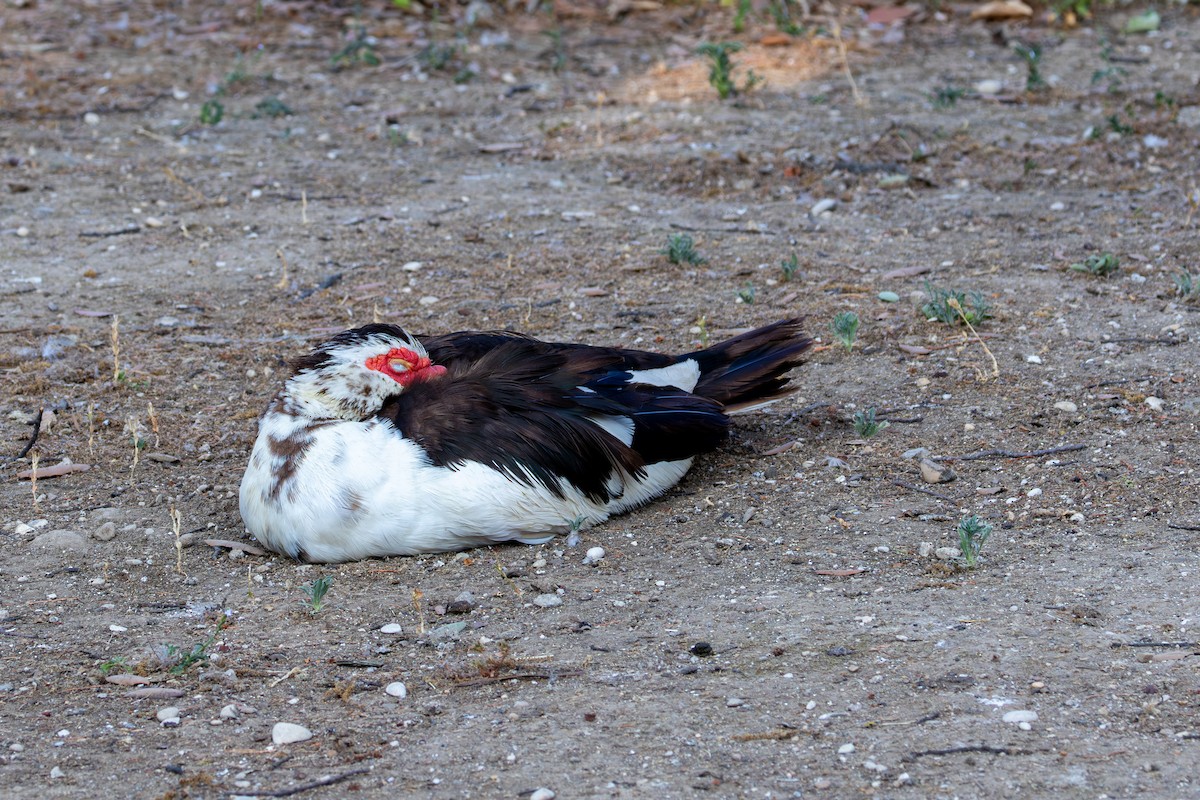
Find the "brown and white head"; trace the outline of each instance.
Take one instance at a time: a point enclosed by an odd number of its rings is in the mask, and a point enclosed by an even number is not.
[[[366,420],[379,410],[386,401],[416,383],[445,374],[447,368],[432,363],[423,345],[397,325],[371,324],[337,334],[294,362],[294,373],[285,385],[281,398],[293,413],[300,413],[315,419]]]

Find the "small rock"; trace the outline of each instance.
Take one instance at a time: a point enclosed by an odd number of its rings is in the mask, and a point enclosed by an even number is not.
[[[312,738],[313,735],[311,731],[305,727],[294,723],[281,722],[275,724],[272,730],[272,741],[277,745],[282,745],[306,741]]]
[[[1153,396],[1149,396],[1144,399],[1145,404],[1151,408],[1152,410],[1161,412],[1164,408],[1165,404],[1163,399]]]
[[[1070,401],[1059,401],[1054,404],[1054,408],[1067,413],[1075,413],[1077,410],[1077,405]]]
[[[832,780],[822,777],[814,780],[813,785],[815,789],[822,790],[832,787]]]
[[[546,608],[561,606],[563,602],[562,598],[556,594],[550,593],[544,593],[537,596],[532,600],[533,604],[539,607]]]
[[[430,295],[420,297],[419,304],[425,306],[429,306],[435,304],[439,302],[440,298]]]
[[[830,198],[825,198],[815,203],[810,210],[811,217],[817,217],[824,213],[832,211],[838,204],[837,200]]]
[[[239,713],[235,704],[226,704],[221,710],[219,716],[223,719],[235,719],[239,717]]]
[[[180,723],[180,709],[174,706],[162,708],[157,712],[156,717],[163,726],[170,727],[178,726]]]
[[[115,522],[109,521],[101,525],[92,533],[92,537],[99,541],[105,542],[109,541],[115,537],[117,532]]]
[[[1035,487],[1026,492],[1027,497],[1034,498],[1042,495],[1043,491],[1041,488]]]
[[[529,800],[554,800],[556,793],[550,789],[542,787],[535,790],[529,795]]]
[[[1003,715],[1002,720],[1008,723],[1028,723],[1038,720],[1038,715],[1035,711],[1029,710],[1014,710],[1008,712]]]
[[[402,626],[397,623],[389,623],[382,626],[379,630],[382,633],[391,635],[400,634],[402,631]]]
[[[881,302],[892,303],[900,302],[900,297],[897,293],[890,291],[880,291],[877,296]]]
[[[51,770],[49,775],[51,779],[60,779],[65,777],[65,773],[59,766],[54,766]]]
[[[445,624],[438,626],[429,631],[428,638],[430,642],[446,641],[456,639],[466,628],[468,623],[464,621]]]
[[[689,652],[699,657],[707,657],[712,655],[714,651],[712,645],[705,641],[698,641],[689,648]]]
[[[923,541],[919,543],[918,555],[923,558],[929,557],[934,551],[934,546],[932,542]]]
[[[164,223],[161,219],[153,216],[148,216],[143,219],[145,226],[152,228],[158,228],[163,227]]]
[[[595,564],[605,558],[606,552],[603,547],[596,546],[588,549],[583,562],[585,564]]]
[[[37,536],[32,543],[33,547],[44,550],[87,552],[88,544],[85,538],[79,533],[68,530],[53,530]]]
[[[471,602],[463,600],[454,600],[446,605],[446,613],[456,615],[469,614],[473,607]]]
[[[953,560],[959,558],[961,555],[961,551],[956,547],[940,547],[936,549],[935,554],[939,559],[946,560]]]
[[[405,263],[402,267],[402,271],[414,272],[418,271],[423,267],[423,263],[418,261],[412,261]]]
[[[846,743],[839,747],[837,751],[839,755],[847,755],[855,752],[855,745],[851,743]]]
[[[979,94],[986,95],[995,95],[1000,93],[1004,87],[1000,80],[992,79],[987,79],[976,82],[975,89]]]
[[[13,531],[15,535],[22,536],[33,533],[35,529],[23,522],[18,522],[14,527]]]
[[[19,226],[16,231],[17,236],[23,238],[28,237],[30,232],[28,227],[24,226]]]
[[[388,684],[385,688],[385,693],[390,696],[402,699],[406,698],[408,693],[406,685],[402,682],[397,681]]]
[[[731,708],[743,706],[746,702],[744,699],[736,697],[729,697],[726,701],[726,706]]]
[[[919,466],[922,479],[927,483],[934,484],[950,482],[956,480],[957,477],[953,470],[938,463],[929,458],[925,458],[920,461]]]
[[[1026,355],[1025,362],[1033,364],[1042,364],[1043,362],[1042,358],[1036,354]]]
[[[1080,523],[1084,522],[1086,519],[1085,515],[1080,512],[1074,512],[1069,518],[1070,522]]]
[[[930,451],[924,447],[917,447],[904,452],[901,457],[906,460],[911,460],[915,458],[924,458],[931,455]]]

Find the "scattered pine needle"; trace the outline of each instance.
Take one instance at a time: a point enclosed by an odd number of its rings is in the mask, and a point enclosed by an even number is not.
[[[281,248],[276,250],[276,254],[282,265],[282,271],[281,276],[275,287],[277,290],[284,290],[288,287],[289,279],[289,268],[287,260]]]
[[[110,343],[112,352],[113,366],[113,384],[118,383],[121,375],[119,360],[120,351],[119,330],[119,315],[114,315],[110,331]]]

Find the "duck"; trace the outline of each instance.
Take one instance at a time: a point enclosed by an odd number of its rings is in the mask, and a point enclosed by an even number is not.
[[[787,374],[800,365],[812,342],[802,331],[803,318],[780,320],[694,352],[672,355],[628,348],[545,341],[512,331],[465,331],[419,337],[394,324],[372,323],[333,335],[293,362],[291,374],[259,418],[257,436],[240,486],[239,507],[247,531],[267,548],[303,562],[326,563],[454,551],[509,542],[542,544],[566,533],[575,542],[580,531],[654,500],[681,480],[697,458],[729,440],[733,416],[761,408],[798,391]]]

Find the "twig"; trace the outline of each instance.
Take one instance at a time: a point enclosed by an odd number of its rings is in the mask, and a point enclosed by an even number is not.
[[[1167,527],[1171,529],[1189,531],[1200,531],[1200,525],[1179,525],[1172,523],[1167,523]]]
[[[306,190],[302,190],[301,194],[302,216],[302,225],[308,225],[307,208],[307,199]]]
[[[24,458],[30,451],[37,441],[40,433],[41,424],[45,409],[40,407],[33,423],[33,432],[29,441],[15,457],[13,460],[18,460]]]
[[[78,234],[82,238],[99,238],[112,237],[130,234],[140,233],[142,229],[138,226],[131,226],[125,228],[108,231],[85,231]]]
[[[1182,338],[1169,338],[1121,337],[1117,338],[1098,340],[1081,339],[1081,341],[1093,344],[1124,343],[1155,344],[1160,344],[1170,346],[1182,344],[1189,340]]]
[[[999,378],[1000,374],[998,363],[996,358],[992,352],[984,342],[967,317],[964,310],[958,300],[953,297],[951,297],[946,300],[947,305],[951,306],[959,315],[963,322],[987,354],[991,360],[993,369],[992,374],[993,379]]]
[[[1030,458],[1053,454],[1082,450],[1086,448],[1086,444],[1074,444],[1026,452],[1017,452],[999,449],[988,450],[961,456],[947,456],[940,459],[943,461],[966,461],[990,458]]]
[[[183,545],[181,537],[181,514],[176,507],[172,507],[169,512],[174,536],[174,544],[176,552],[176,561],[175,570],[177,574],[187,576],[182,567],[182,561]]]
[[[901,758],[901,762],[910,762],[926,756],[940,756],[967,753],[985,753],[1001,755],[1031,755],[1036,751],[1022,748],[989,746],[985,745],[968,745],[949,748],[914,751]]]
[[[38,505],[37,483],[38,473],[39,454],[35,451],[32,456],[31,463],[30,477],[33,502],[35,509]]]
[[[1200,647],[1200,642],[1176,641],[1178,642],[1144,642],[1114,642],[1110,644],[1110,648],[1131,647],[1156,647],[1183,648]]]
[[[274,688],[284,681],[289,679],[297,674],[301,671],[301,667],[294,667],[283,675],[277,678],[270,684],[270,688]]]
[[[488,685],[518,679],[541,679],[552,680],[564,677],[574,677],[582,674],[582,670],[565,670],[567,671],[543,672],[529,672],[511,673],[490,677],[484,677],[454,682],[454,687],[470,687]]]
[[[275,288],[279,290],[287,289],[289,276],[288,263],[281,248],[276,250],[277,256],[282,264],[282,274]]]
[[[110,330],[110,343],[112,351],[113,363],[113,380],[114,384],[118,383],[120,378],[119,355],[120,351],[119,330],[119,315],[114,315]]]
[[[851,70],[848,60],[847,51],[842,34],[840,18],[833,26],[833,34],[838,47],[842,67],[850,86],[855,104],[860,107],[865,107],[867,104],[859,91]]]
[[[418,616],[418,635],[424,635],[426,627],[424,610],[422,602],[423,594],[421,590],[413,588],[412,591],[412,604]]]
[[[776,232],[754,227],[738,228],[740,227],[706,227],[689,225],[684,223],[671,222],[670,227],[675,229],[693,232],[731,233],[736,234],[757,234],[774,236]]]
[[[891,483],[900,487],[932,496],[945,502],[956,504],[957,501],[948,496],[923,487],[918,486],[907,482],[892,478]]]
[[[1153,380],[1155,376],[1151,375],[1136,378],[1115,380],[1103,381],[1084,387],[1088,389],[1096,388]]]
[[[337,775],[331,776],[287,789],[273,790],[245,790],[241,789],[228,793],[232,796],[275,797],[288,797],[303,792],[339,783],[353,777],[371,772],[370,768],[359,768]]]

